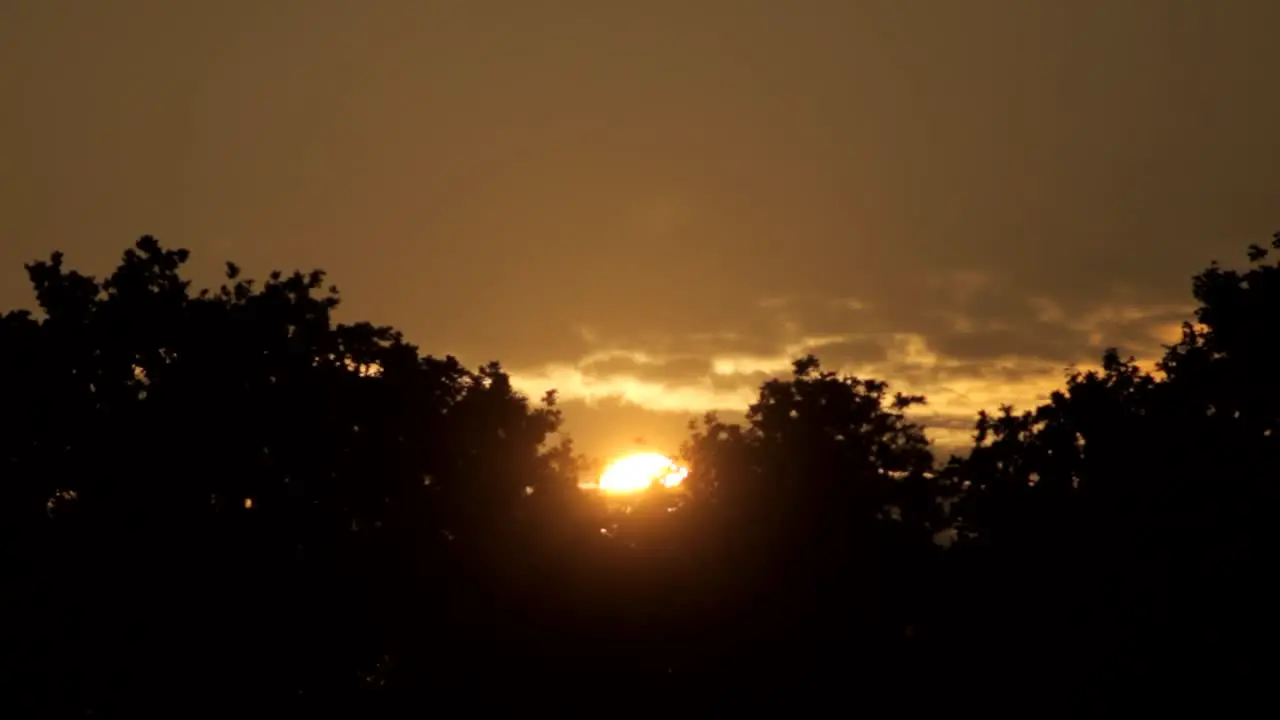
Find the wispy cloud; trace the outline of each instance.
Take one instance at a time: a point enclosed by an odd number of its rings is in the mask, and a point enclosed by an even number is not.
[[[513,385],[532,396],[553,388],[566,399],[581,400],[591,405],[603,400],[617,400],[659,412],[697,413],[715,410],[743,408],[754,398],[754,390],[749,386],[725,389],[716,387],[710,380],[683,379],[666,382],[641,378],[634,374],[622,372],[598,374],[592,372],[590,366],[566,363],[548,365],[536,370],[512,373]]]
[[[512,373],[515,384],[533,395],[555,387],[563,397],[593,405],[602,401],[620,402],[656,412],[694,414],[715,410],[741,411],[755,399],[761,380],[788,374],[795,358],[813,352],[829,370],[888,381],[892,390],[927,396],[928,404],[918,415],[941,450],[957,449],[967,444],[976,412],[1008,404],[1027,409],[1044,401],[1053,390],[1061,387],[1070,368],[1087,369],[1096,366],[1101,345],[1119,345],[1148,365],[1158,357],[1161,344],[1176,341],[1179,322],[1190,310],[1183,306],[1099,305],[1087,313],[1071,316],[1047,298],[1033,298],[1026,302],[1034,328],[1012,323],[998,334],[971,338],[984,352],[947,353],[944,347],[965,347],[955,339],[985,332],[976,321],[942,324],[930,335],[923,332],[860,332],[805,334],[800,322],[791,323],[792,341],[779,343],[774,352],[739,351],[745,344],[736,334],[701,333],[697,343],[672,342],[669,346],[698,346],[697,353],[666,354],[635,348],[596,349],[576,360],[520,369]],[[1088,342],[1075,353],[1051,358],[1018,351],[1027,346],[1017,334],[1063,332]],[[966,276],[966,292],[983,285],[983,278]]]

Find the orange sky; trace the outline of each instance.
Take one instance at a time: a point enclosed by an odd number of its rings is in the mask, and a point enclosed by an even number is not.
[[[553,384],[566,396],[569,426],[587,451],[607,456],[643,437],[659,450],[673,451],[689,413],[742,406],[757,383],[802,350],[932,397],[938,427],[964,428],[977,408],[1030,399],[1059,383],[1067,363],[1092,360],[1107,343],[1149,356],[1188,307],[1188,277],[1214,256],[1230,261],[1280,227],[1280,96],[1275,90],[1280,3],[1240,0],[769,1],[401,0],[142,1],[5,0],[0,18],[0,308],[31,304],[20,264],[61,247],[72,262],[100,273],[143,232],[194,250],[193,266],[210,282],[224,258],[260,275],[273,267],[324,267],[345,292],[345,316],[395,324],[428,352],[457,354],[472,364],[498,358],[534,394]]]

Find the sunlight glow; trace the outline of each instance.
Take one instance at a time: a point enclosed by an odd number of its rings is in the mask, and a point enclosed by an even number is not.
[[[669,458],[658,453],[641,453],[622,458],[609,466],[601,475],[598,484],[600,491],[613,494],[641,492],[656,484],[666,488],[673,488],[681,484],[688,473],[688,469],[679,466]]]

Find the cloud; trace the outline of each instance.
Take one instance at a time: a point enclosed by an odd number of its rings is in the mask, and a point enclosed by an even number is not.
[[[711,361],[705,357],[682,355],[670,356],[661,358],[638,352],[615,352],[611,353],[595,353],[579,361],[576,366],[586,373],[596,376],[610,376],[625,375],[644,381],[662,382],[675,378],[695,378],[707,376],[711,369]]]
[[[952,277],[937,275],[926,282],[939,302],[914,306],[915,310],[877,313],[869,301],[773,299],[750,308],[760,327],[772,327],[775,332],[752,336],[733,331],[668,337],[657,345],[667,352],[623,346],[589,352],[573,362],[548,363],[513,372],[516,385],[533,393],[555,386],[565,398],[593,407],[610,402],[660,413],[693,415],[711,411],[741,411],[755,399],[760,384],[770,378],[789,374],[793,359],[812,352],[827,369],[890,382],[891,391],[925,395],[929,404],[916,414],[942,454],[968,445],[976,412],[1006,404],[1029,410],[1062,385],[1071,369],[1096,367],[1104,347],[1115,345],[1149,365],[1161,354],[1161,344],[1176,341],[1179,322],[1190,315],[1190,306],[1175,303],[1127,304],[1116,301],[1099,302],[1082,311],[1041,296],[1015,297],[980,274],[965,272]]]
[[[697,413],[720,409],[740,408],[750,403],[754,393],[751,387],[718,387],[712,383],[709,377],[697,379],[688,378],[665,381],[650,379],[637,372],[595,373],[588,367],[567,363],[556,363],[531,371],[512,372],[513,385],[531,395],[554,388],[564,398],[584,401],[589,407],[601,401],[615,400],[660,412]]]
[[[984,382],[990,397],[1018,401],[1028,377],[1056,383],[1058,367],[1094,359],[1109,342],[1150,357],[1173,326],[1146,313],[1187,296],[1187,279],[1214,257],[1230,261],[1274,231],[1280,163],[1258,161],[1280,155],[1280,94],[1271,91],[1277,4],[1171,3],[1077,3],[1065,14],[1053,3],[933,3],[926,18],[908,3],[815,3],[799,14],[783,3],[738,3],[730,20],[715,3],[648,3],[621,23],[602,11],[567,22],[535,3],[507,2],[518,20],[499,33],[481,5],[460,3],[447,22],[419,22],[433,4],[415,3],[417,17],[370,10],[310,13],[306,31],[277,38],[270,29],[300,23],[292,3],[266,3],[273,19],[243,27],[229,3],[204,3],[200,38],[161,34],[184,45],[155,64],[149,47],[116,44],[122,26],[159,18],[102,16],[103,31],[90,36],[32,13],[0,25],[0,45],[47,54],[50,63],[6,63],[1,82],[39,122],[0,136],[0,186],[18,189],[0,198],[0,301],[30,304],[21,263],[60,247],[90,272],[102,272],[119,257],[110,244],[146,229],[191,250],[213,278],[222,258],[253,268],[328,267],[345,294],[339,318],[392,324],[432,354],[453,353],[471,364],[497,359],[523,377],[592,398],[623,397],[655,407],[733,403],[802,338],[846,337],[819,349],[823,358],[931,391],[937,404],[958,384]],[[97,106],[107,78],[127,78],[130,93],[171,101],[118,103],[106,142]],[[581,362],[595,352],[642,352],[660,363]],[[233,29],[240,39],[212,66],[201,49]],[[758,369],[719,375],[696,364],[720,359]],[[199,92],[173,96],[171,79],[200,76]],[[75,63],[88,55],[98,71],[85,74]],[[65,79],[53,94],[45,71]],[[312,113],[312,100],[342,111]],[[742,58],[769,57],[768,71]],[[384,52],[363,52],[372,36]],[[1134,53],[1137,36],[1151,52]]]

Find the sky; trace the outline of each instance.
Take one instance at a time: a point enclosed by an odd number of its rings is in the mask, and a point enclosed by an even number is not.
[[[1193,308],[1189,278],[1215,258],[1231,265],[1280,227],[1279,3],[1263,0],[612,0],[218,0],[0,0],[0,309],[34,304],[21,264],[61,249],[78,269],[105,274],[141,234],[190,250],[197,282],[214,285],[226,259],[261,277],[272,269],[325,268],[343,292],[342,318],[395,325],[428,354],[454,354],[471,365],[498,359],[532,397],[558,387],[569,431],[588,455],[606,458],[638,447],[675,452],[689,418],[713,409],[735,418],[763,381],[809,351],[827,367],[889,381],[893,389],[928,395],[925,416],[941,452],[963,443],[976,411],[1006,402],[1028,407],[1063,382],[1064,367],[1094,363],[1109,344],[1141,358],[1155,357]]]

